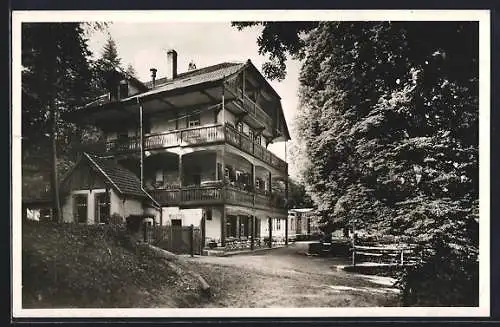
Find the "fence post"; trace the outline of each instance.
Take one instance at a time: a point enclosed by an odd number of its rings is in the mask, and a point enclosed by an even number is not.
[[[191,224],[189,229],[190,239],[190,254],[192,258],[194,255],[194,228],[193,224]]]
[[[355,245],[355,238],[353,233],[352,244],[352,264],[354,267],[356,263],[355,260],[355,254],[356,250]]]

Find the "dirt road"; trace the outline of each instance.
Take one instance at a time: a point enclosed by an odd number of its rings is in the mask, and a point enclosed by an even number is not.
[[[201,273],[213,287],[215,291],[211,301],[202,305],[206,307],[262,307],[327,307],[398,306],[397,290],[390,285],[390,280],[386,278],[373,278],[366,276],[348,273],[338,270],[336,266],[348,264],[345,260],[330,258],[325,258],[306,256],[307,242],[298,242],[288,247],[258,253],[225,257],[201,256],[187,259],[190,264],[196,265]]]

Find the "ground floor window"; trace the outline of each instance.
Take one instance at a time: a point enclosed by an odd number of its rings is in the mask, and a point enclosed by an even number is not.
[[[227,216],[226,229],[226,237],[237,237],[237,216]]]
[[[250,236],[250,223],[251,221],[249,217],[247,216],[240,216],[240,237],[246,237]]]
[[[256,237],[260,237],[261,233],[260,231],[261,227],[261,223],[260,219],[255,219],[255,235]]]
[[[95,211],[96,209],[95,218],[95,222],[98,223],[109,224],[110,218],[110,204],[109,193],[107,192],[102,192],[104,193],[100,193],[96,194],[95,199]]]
[[[75,221],[79,223],[86,223],[87,221],[87,194],[75,194],[74,197],[74,211]]]

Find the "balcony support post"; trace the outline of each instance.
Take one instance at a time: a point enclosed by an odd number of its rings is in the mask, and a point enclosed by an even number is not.
[[[203,249],[206,245],[206,214],[208,209],[204,208],[202,213],[201,224],[201,241],[202,245],[201,248]],[[209,209],[209,210],[213,210],[211,209]]]
[[[178,175],[179,183],[180,188],[182,188],[183,184],[183,154],[181,153],[179,153],[178,160],[178,169],[179,177]]]
[[[254,250],[255,238],[255,217],[254,213],[255,213],[254,211],[253,213],[250,217],[251,221],[251,240],[250,247],[252,251]]]
[[[271,196],[272,190],[272,176],[271,172],[269,172],[268,181],[268,191]]]
[[[269,239],[268,244],[269,248],[272,248],[272,218],[270,217],[268,217],[268,223],[269,235]]]
[[[221,247],[225,247],[226,229],[226,210],[225,205],[222,205],[221,210],[221,233],[220,231],[221,237]]]
[[[225,82],[223,82],[222,85],[222,95],[221,93],[222,104],[221,108],[222,112],[221,119],[223,124],[227,123],[226,122],[225,117]]]
[[[236,215],[236,224],[237,228],[236,232],[236,236],[239,240],[241,237],[241,217],[240,215]]]

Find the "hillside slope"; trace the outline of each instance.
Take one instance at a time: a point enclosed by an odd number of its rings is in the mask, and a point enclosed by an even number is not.
[[[151,257],[139,252],[127,239],[122,231],[115,230],[109,227],[47,224],[24,222],[23,227],[22,252],[22,275],[23,289],[22,296],[24,308],[107,308],[130,307],[183,307],[198,306],[203,300],[199,291],[197,281],[188,274],[177,275],[162,259]]]

